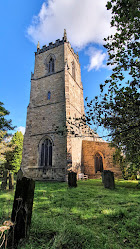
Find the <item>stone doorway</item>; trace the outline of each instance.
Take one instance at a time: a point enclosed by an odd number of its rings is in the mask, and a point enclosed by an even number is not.
[[[99,172],[103,172],[103,161],[102,156],[98,153],[96,153],[94,158],[95,172],[96,174],[99,170]]]

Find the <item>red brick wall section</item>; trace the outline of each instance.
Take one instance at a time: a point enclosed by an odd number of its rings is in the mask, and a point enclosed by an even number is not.
[[[114,172],[115,177],[120,178],[122,177],[121,171],[119,166],[113,164],[113,153],[115,152],[115,148],[110,147],[109,143],[105,142],[84,141],[83,141],[82,144],[82,166],[84,173],[88,175],[90,179],[95,178],[99,178],[101,177],[101,173],[99,172],[95,173],[95,154],[98,153],[102,156],[103,164],[103,169],[106,170],[110,170]]]

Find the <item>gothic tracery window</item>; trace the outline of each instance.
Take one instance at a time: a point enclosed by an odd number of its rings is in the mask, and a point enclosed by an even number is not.
[[[54,58],[51,57],[49,61],[48,69],[48,73],[53,73],[54,71]]]
[[[95,173],[99,172],[97,171],[103,172],[103,163],[102,156],[98,153],[96,153],[94,158],[95,164]]]
[[[46,167],[51,166],[52,166],[52,143],[49,139],[45,139],[41,145],[41,153],[40,158],[41,156],[40,160],[41,158],[40,162],[40,166]]]
[[[72,63],[72,76],[75,80],[75,64],[73,60]]]

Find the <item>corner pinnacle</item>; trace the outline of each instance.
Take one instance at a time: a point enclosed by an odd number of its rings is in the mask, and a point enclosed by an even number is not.
[[[67,41],[67,33],[65,28],[64,30],[64,41],[68,42]]]
[[[37,50],[40,49],[40,44],[38,40],[37,49]]]

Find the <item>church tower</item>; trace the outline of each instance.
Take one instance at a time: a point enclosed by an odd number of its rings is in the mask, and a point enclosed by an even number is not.
[[[82,138],[73,136],[65,131],[66,126],[69,127],[67,120],[75,118],[80,118],[84,113],[83,90],[81,79],[80,67],[78,54],[75,53],[67,39],[66,29],[64,31],[64,36],[62,40],[57,39],[55,43],[49,43],[48,47],[46,45],[41,48],[38,42],[37,51],[35,54],[35,62],[34,73],[31,74],[31,83],[30,102],[27,109],[26,132],[25,132],[23,149],[22,168],[24,174],[35,179],[43,179],[50,180],[65,181],[67,169],[76,169],[76,166],[79,171],[81,166]]]

